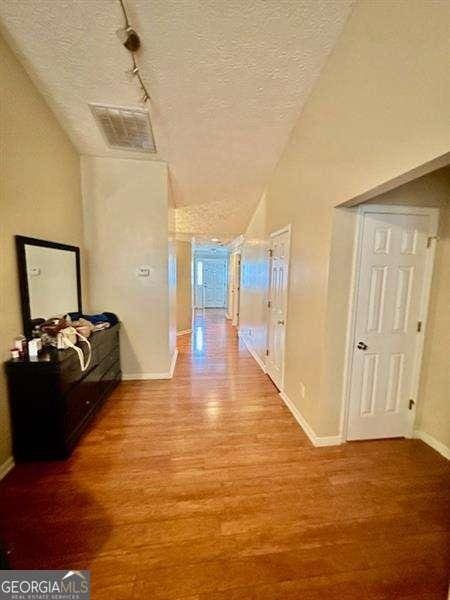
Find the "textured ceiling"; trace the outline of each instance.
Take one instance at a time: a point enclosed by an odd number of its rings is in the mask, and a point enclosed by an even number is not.
[[[138,57],[142,75],[152,96],[151,111],[158,151],[154,157],[108,149],[87,106],[88,102],[139,106],[140,94],[136,84],[126,76],[131,59],[114,32],[124,24],[118,0],[0,0],[0,20],[6,36],[81,154],[164,160],[169,164],[172,194],[177,210],[177,230],[196,234],[230,236],[242,233],[279,157],[307,96],[346,21],[352,0],[127,0],[130,20],[141,36],[142,44]]]

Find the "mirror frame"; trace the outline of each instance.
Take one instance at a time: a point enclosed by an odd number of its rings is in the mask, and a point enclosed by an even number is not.
[[[30,304],[26,258],[25,245],[31,245],[62,250],[74,252],[76,260],[76,267],[78,312],[82,312],[81,276],[80,259],[80,247],[24,236],[17,235],[15,236],[19,281],[23,327],[25,336],[30,337],[32,332]]]

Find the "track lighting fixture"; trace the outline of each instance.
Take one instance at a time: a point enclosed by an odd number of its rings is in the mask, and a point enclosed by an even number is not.
[[[139,36],[133,28],[129,27],[125,27],[117,30],[116,34],[120,40],[127,50],[131,52],[136,52],[140,47],[140,40]]]
[[[126,49],[130,52],[132,60],[132,66],[128,74],[131,75],[137,79],[143,93],[142,100],[143,105],[150,99],[150,95],[144,83],[140,74],[139,68],[136,62],[135,54],[139,49],[141,45],[140,38],[136,31],[131,27],[126,9],[123,0],[119,0],[122,10],[125,22],[124,27],[117,30],[116,34]]]

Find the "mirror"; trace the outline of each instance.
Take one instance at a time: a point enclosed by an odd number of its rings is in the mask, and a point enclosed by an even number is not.
[[[27,337],[31,335],[32,326],[31,321],[38,318],[46,319],[72,312],[81,312],[80,252],[78,247],[21,236],[16,236],[16,240],[24,333]]]

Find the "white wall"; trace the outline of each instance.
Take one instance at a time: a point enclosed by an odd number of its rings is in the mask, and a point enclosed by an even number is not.
[[[88,253],[91,311],[107,310],[116,313],[122,321],[121,340],[122,368],[124,375],[137,375],[168,372],[174,345],[171,323],[170,281],[174,278],[174,267],[169,268],[169,214],[166,164],[160,162],[90,157],[84,156],[82,160],[82,185],[85,222],[86,246]],[[150,265],[151,277],[137,277],[136,272],[138,265]]]

